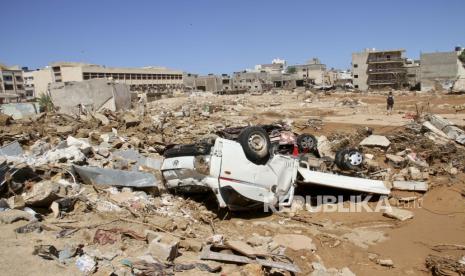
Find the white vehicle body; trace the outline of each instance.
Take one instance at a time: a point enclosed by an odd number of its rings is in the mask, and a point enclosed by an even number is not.
[[[333,187],[380,194],[389,194],[390,190],[386,188],[382,181],[335,175],[310,170],[305,162],[301,162],[296,158],[289,156],[278,154],[273,155],[265,165],[257,165],[247,159],[241,145],[235,141],[221,138],[217,138],[214,145],[211,149],[210,155],[173,157],[165,159],[161,169],[168,189],[207,189],[213,191],[221,207],[227,207],[231,209],[243,209],[265,204],[271,205],[284,204],[291,204],[293,197],[298,175],[302,180],[298,183],[311,183]]]

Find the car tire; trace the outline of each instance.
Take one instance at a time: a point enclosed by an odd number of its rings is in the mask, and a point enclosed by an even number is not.
[[[189,144],[185,145],[176,145],[173,147],[165,150],[163,154],[164,158],[170,158],[184,156],[193,156],[204,155],[208,155],[210,151],[210,147],[206,144]]]
[[[316,149],[317,147],[317,140],[315,136],[308,134],[302,134],[297,137],[297,145],[300,153],[301,152],[310,152]]]
[[[343,170],[351,170],[355,171],[360,169],[363,163],[363,155],[359,150],[355,149],[344,149],[337,152],[335,158],[335,162],[338,167]]]
[[[262,165],[266,163],[270,156],[271,144],[269,136],[265,130],[260,127],[255,126],[251,127],[248,127],[242,130],[238,137],[238,141],[241,145],[247,159],[252,162],[256,164]]]

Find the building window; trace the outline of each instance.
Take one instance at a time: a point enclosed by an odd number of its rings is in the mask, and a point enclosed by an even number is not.
[[[5,90],[13,90],[14,89],[13,85],[9,84],[5,84],[5,86],[4,84]]]
[[[355,76],[354,74],[354,78],[358,78],[358,77],[357,73]]]
[[[358,89],[360,87],[358,85],[354,85],[354,88]]]
[[[12,81],[13,80],[12,77],[13,76],[5,75],[3,77],[4,81]]]
[[[19,90],[23,90],[23,85],[17,85],[17,89]]]
[[[358,64],[354,64],[353,66],[354,68],[358,68]]]
[[[20,82],[24,81],[23,80],[21,76],[16,76],[15,79],[16,77],[16,81]]]

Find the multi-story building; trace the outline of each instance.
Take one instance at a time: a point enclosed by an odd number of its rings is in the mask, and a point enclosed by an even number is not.
[[[23,68],[23,78],[24,82],[25,96],[27,99],[31,99],[35,98],[34,78],[34,72],[27,69],[28,68]]]
[[[406,51],[402,49],[390,50],[383,50],[367,49],[363,52],[352,54],[352,62],[353,80],[354,88],[363,91],[370,89],[376,89],[385,87],[402,88],[406,83],[406,73],[404,53]]]
[[[464,64],[460,61],[458,57],[462,51],[462,47],[456,47],[455,51],[445,52],[425,53],[421,53],[420,57],[421,69],[421,91],[429,91],[437,85],[445,89],[450,89],[455,81],[460,77],[465,78],[465,71]]]
[[[181,71],[168,69],[163,67],[149,67],[135,68],[113,67],[108,67],[97,65],[81,63],[63,62],[58,62],[39,70],[33,72],[35,90],[36,96],[47,91],[49,83],[79,81],[100,78],[104,78],[111,79],[118,83],[124,83],[130,86],[131,90],[154,92],[161,92],[171,90],[182,89],[183,83],[183,72]]]
[[[16,66],[14,67],[9,67],[0,64],[0,103],[9,102],[13,100],[17,100],[24,97],[25,92],[24,87],[23,74],[22,69]]]

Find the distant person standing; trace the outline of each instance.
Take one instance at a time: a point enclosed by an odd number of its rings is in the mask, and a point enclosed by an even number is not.
[[[394,98],[392,92],[389,92],[389,94],[387,98],[387,115],[392,115],[392,112],[394,104]]]

